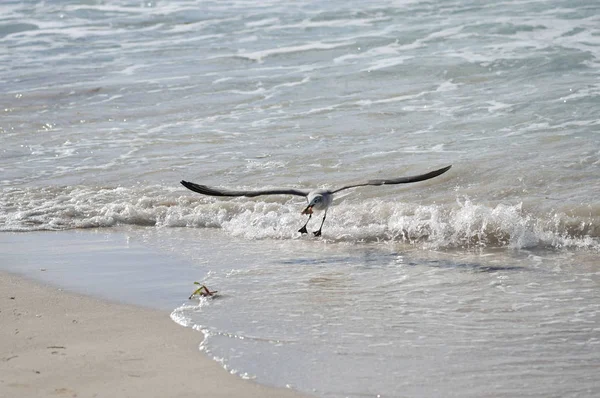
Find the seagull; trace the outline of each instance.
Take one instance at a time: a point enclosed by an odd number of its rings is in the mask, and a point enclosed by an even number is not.
[[[255,190],[233,190],[209,187],[205,185],[201,185],[183,180],[180,183],[190,190],[205,195],[221,197],[254,197],[264,195],[292,195],[305,197],[308,202],[308,206],[300,213],[308,216],[306,223],[297,231],[303,234],[308,233],[306,227],[312,216],[314,210],[324,211],[324,213],[319,230],[313,232],[314,236],[321,236],[323,224],[326,218],[327,211],[332,203],[334,194],[347,189],[365,186],[375,186],[411,183],[427,180],[438,176],[449,170],[452,166],[451,165],[440,169],[423,174],[413,176],[390,179],[375,179],[364,182],[347,185],[333,190],[327,189],[306,190],[291,188],[275,188]]]

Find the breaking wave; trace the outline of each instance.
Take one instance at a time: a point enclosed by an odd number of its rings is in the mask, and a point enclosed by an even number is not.
[[[112,227],[126,225],[171,228],[219,228],[229,235],[249,239],[297,239],[301,236],[297,231],[306,219],[300,213],[303,203],[296,198],[268,197],[261,200],[242,198],[227,200],[181,194],[181,190],[159,186],[143,187],[74,187],[15,188],[4,189],[0,197],[0,231],[11,232]],[[415,203],[370,199],[355,202],[347,200],[337,204],[330,210],[324,229],[325,240],[345,242],[400,242],[434,249],[459,247],[488,247],[525,248],[546,247],[600,250],[600,207],[589,206],[560,212],[541,214],[525,209],[522,204],[478,204],[467,198],[458,198],[454,203],[424,205]],[[321,220],[317,214],[308,226],[316,230]]]

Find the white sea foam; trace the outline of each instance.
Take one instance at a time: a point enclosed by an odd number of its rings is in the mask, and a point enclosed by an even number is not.
[[[312,42],[304,44],[295,45],[284,47],[274,48],[252,52],[248,52],[242,51],[235,55],[245,58],[259,62],[263,62],[264,58],[280,55],[319,50],[328,50],[352,45],[355,42],[349,41],[328,42]]]
[[[303,221],[298,209],[303,205],[296,200],[284,201],[275,198],[269,202],[239,199],[226,201],[154,193],[166,190],[157,186],[142,190],[124,188],[92,189],[83,187],[34,190],[5,190],[1,204],[5,210],[0,216],[0,231],[26,231],[108,227],[127,225],[164,227],[219,228],[234,236],[250,239],[296,239],[301,237],[296,231]],[[524,211],[521,204],[500,204],[493,206],[473,203],[470,199],[458,201],[456,205],[420,205],[372,199],[359,202],[344,201],[331,210],[325,228],[327,239],[334,241],[398,241],[431,248],[458,247],[496,247],[521,248],[542,247],[599,249],[600,232],[597,227],[598,214],[570,217],[563,213],[536,215]]]

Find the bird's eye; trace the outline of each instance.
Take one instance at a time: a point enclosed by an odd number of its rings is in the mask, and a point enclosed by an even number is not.
[[[321,202],[322,198],[321,200],[321,197],[316,197],[314,200],[315,203]]]

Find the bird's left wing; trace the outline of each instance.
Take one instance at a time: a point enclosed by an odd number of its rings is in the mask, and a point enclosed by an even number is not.
[[[402,177],[394,179],[382,179],[370,180],[366,182],[349,185],[342,187],[332,191],[332,194],[346,189],[363,186],[373,186],[388,185],[417,182],[427,180],[438,176],[444,173],[449,170],[452,166],[451,165],[446,167],[427,173],[419,175],[406,177]]]
[[[212,188],[205,185],[201,185],[182,180],[181,184],[187,188],[195,192],[210,196],[231,197],[240,197],[238,196],[252,197],[264,195],[293,195],[306,197],[310,191],[290,188],[277,188],[257,190],[233,190],[217,188]]]

